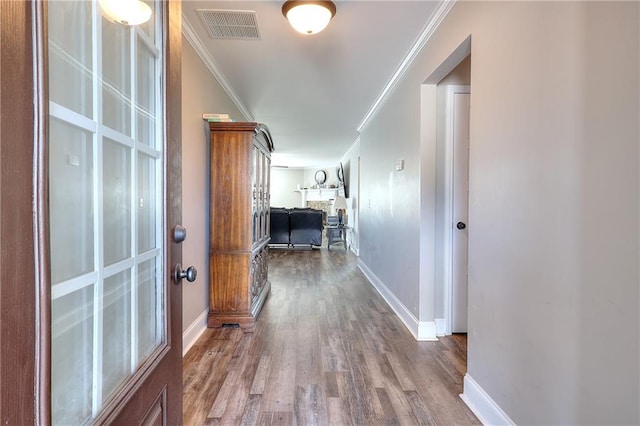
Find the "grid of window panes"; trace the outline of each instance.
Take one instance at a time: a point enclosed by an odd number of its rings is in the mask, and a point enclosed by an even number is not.
[[[104,404],[166,340],[166,302],[164,290],[163,197],[163,162],[161,74],[161,6],[148,0],[153,11],[152,20],[138,27],[129,27],[114,23],[103,17],[97,1],[58,1],[48,2],[50,128],[49,155],[52,340],[51,391],[52,419],[54,424],[84,424],[94,419]]]

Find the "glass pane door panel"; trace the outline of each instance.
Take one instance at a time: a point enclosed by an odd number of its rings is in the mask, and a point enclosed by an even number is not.
[[[138,71],[136,76],[137,98],[137,137],[138,141],[150,146],[155,147],[156,135],[156,122],[155,118],[156,98],[156,81],[153,77],[156,73],[156,58],[142,38],[138,36],[137,41],[137,67]]]
[[[258,186],[257,173],[257,166],[256,168],[258,152],[256,147],[253,147],[251,153],[251,168],[252,184],[253,192],[252,203],[252,207],[254,211],[257,206],[258,195],[258,191],[257,184]]]
[[[148,261],[143,262],[138,266],[137,293],[137,342],[138,340],[136,366],[140,365],[161,342],[162,336],[162,330],[161,323],[155,315],[160,309],[161,297],[156,284],[162,272],[157,268],[158,260],[154,258]]]
[[[102,94],[103,100],[102,104],[103,124],[126,135],[131,137],[131,69],[130,48],[131,31],[127,27],[102,19],[102,88]]]
[[[51,305],[52,327],[52,354],[51,363],[52,385],[52,416],[55,424],[68,425],[76,425],[83,424],[91,418],[92,410],[93,366],[94,315],[94,286],[92,285],[53,300]]]
[[[131,149],[118,143],[105,138],[103,146],[103,189],[104,247],[104,262],[106,266],[129,257],[131,252]]]
[[[104,280],[102,316],[103,320],[102,352],[103,356],[102,374],[103,380],[103,400],[107,398],[131,372],[131,294],[130,271],[126,270]]]
[[[271,161],[270,157],[266,157],[266,165],[265,167],[266,171],[265,178],[266,200],[266,207],[269,208],[270,204],[270,177],[271,165]]]
[[[138,253],[142,253],[151,249],[156,248],[157,226],[157,217],[158,213],[156,207],[157,203],[156,188],[156,172],[157,160],[145,154],[138,153],[138,187],[137,202],[138,236]]]
[[[271,161],[269,157],[265,153],[265,164],[264,189],[265,193],[264,202],[265,226],[265,236],[270,235],[270,223],[269,219],[270,203],[270,179]]]
[[[91,40],[92,25],[90,20],[92,8],[91,2],[83,1],[55,1],[48,3],[48,10],[49,18],[56,23],[49,31],[49,68],[50,82],[49,86],[50,100],[84,116],[89,117],[93,116],[93,50]]]
[[[79,128],[53,118],[50,122],[50,147],[49,151],[50,193],[50,241],[51,247],[52,281],[55,284],[94,270],[94,234],[93,187],[93,134]]]
[[[265,159],[265,154],[260,149],[259,153],[260,173],[259,178],[260,182],[261,196],[259,204],[259,208],[262,210],[264,207],[266,194],[265,179],[265,168],[266,164]]]
[[[122,26],[103,19],[98,1],[48,1],[50,120],[49,160],[51,299],[52,344],[51,353],[51,389],[52,423],[56,425],[91,424],[111,396],[132,380],[137,368],[161,352],[159,348],[166,343],[167,324],[164,235],[163,136],[158,123],[164,122],[160,91],[162,39],[155,26],[162,21],[161,2],[149,2],[153,11],[152,22],[140,28]]]

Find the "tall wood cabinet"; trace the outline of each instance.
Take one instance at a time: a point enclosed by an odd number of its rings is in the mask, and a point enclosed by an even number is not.
[[[247,122],[221,123],[209,123],[210,135],[210,226],[209,236],[210,286],[208,327],[235,326],[252,327],[270,291],[270,283],[268,279],[268,243],[270,238],[269,221],[270,189],[270,155],[273,150],[273,144],[268,128],[262,124]]]

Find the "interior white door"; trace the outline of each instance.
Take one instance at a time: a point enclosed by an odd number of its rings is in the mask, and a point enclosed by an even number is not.
[[[452,249],[453,260],[452,271],[452,333],[467,333],[467,316],[468,308],[467,304],[468,282],[468,210],[469,188],[469,131],[470,93],[454,93],[453,98],[453,206],[452,224],[453,228]]]

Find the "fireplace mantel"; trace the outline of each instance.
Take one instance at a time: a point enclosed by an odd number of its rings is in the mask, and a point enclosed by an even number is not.
[[[296,191],[301,193],[302,200],[301,201],[301,206],[306,207],[308,201],[327,201],[334,200],[338,194],[338,188],[322,188],[320,189],[303,189]]]

